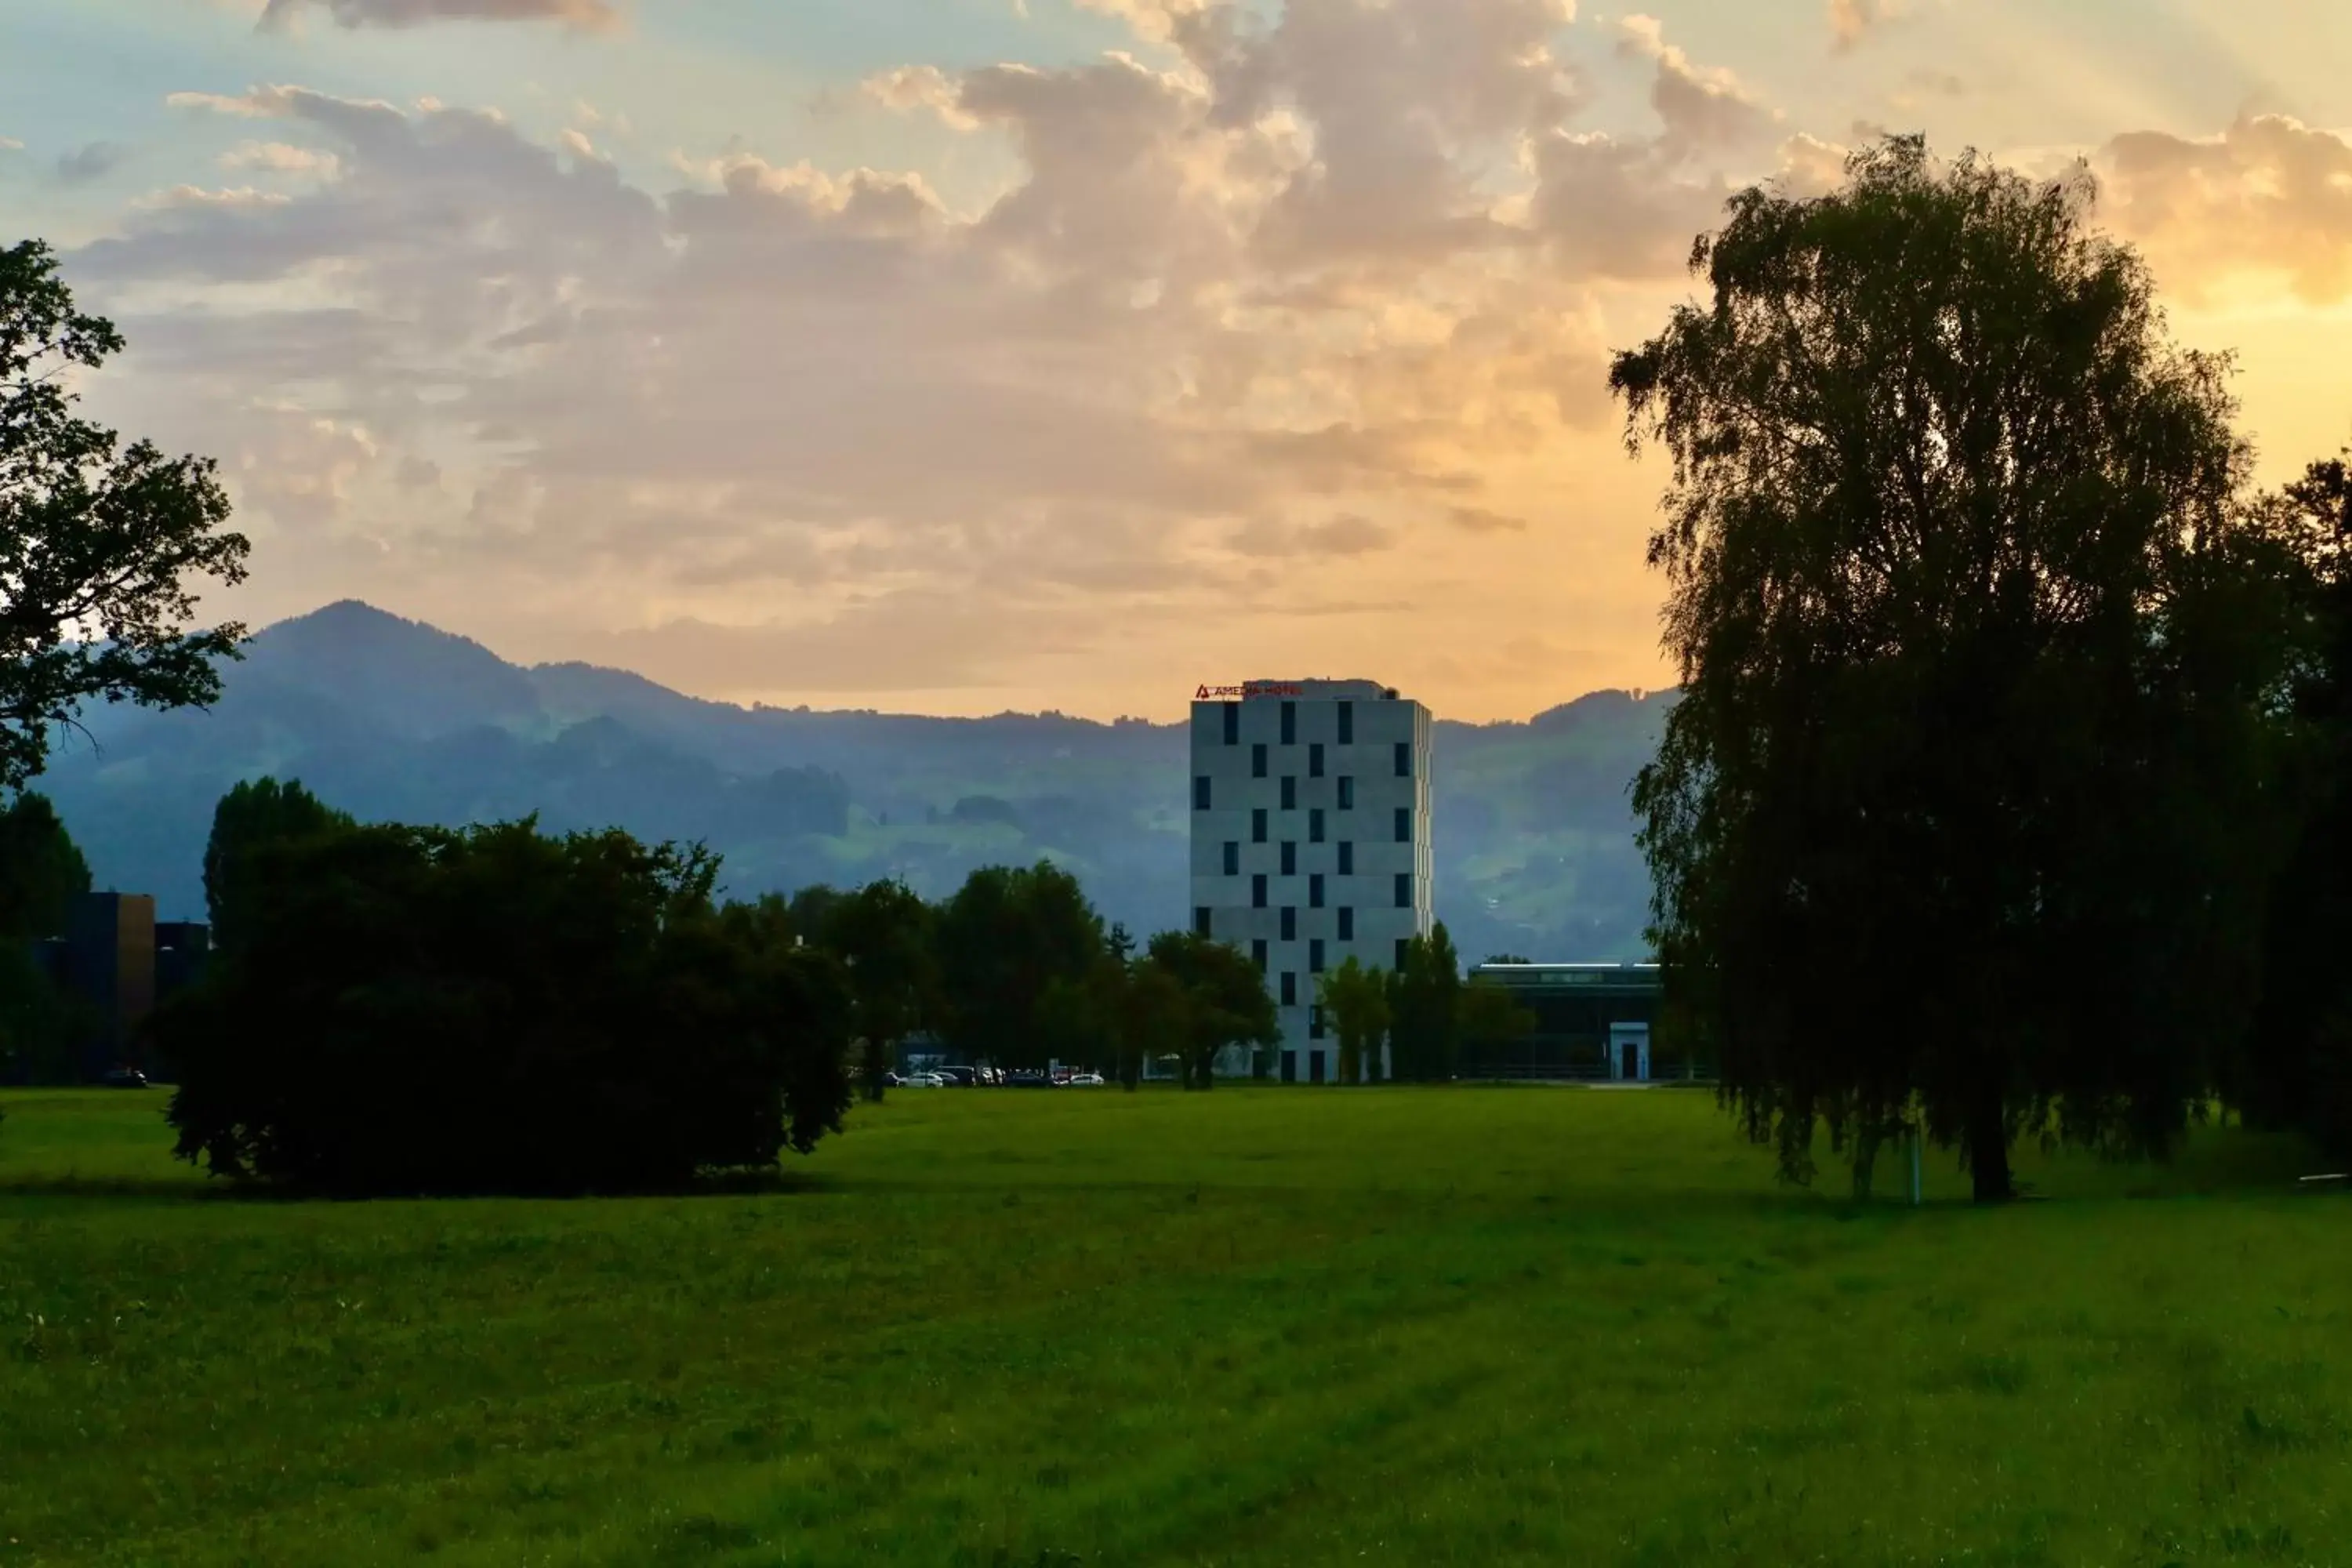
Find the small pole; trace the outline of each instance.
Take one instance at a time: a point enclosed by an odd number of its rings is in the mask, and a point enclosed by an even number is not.
[[[1922,1201],[1922,1141],[1919,1129],[1915,1122],[1909,1129],[1910,1184],[1911,1205],[1919,1207]]]

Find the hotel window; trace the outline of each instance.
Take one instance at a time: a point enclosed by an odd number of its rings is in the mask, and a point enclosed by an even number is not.
[[[1411,808],[1400,806],[1393,810],[1394,840],[1399,843],[1412,843],[1412,812]]]
[[[1394,944],[1394,968],[1401,973],[1406,966],[1410,949],[1411,938],[1398,938]]]
[[[1258,742],[1252,745],[1252,777],[1264,779],[1268,773],[1268,748],[1264,742]]]
[[[1237,876],[1240,872],[1240,845],[1238,841],[1225,841],[1223,846],[1223,870],[1225,877]]]
[[[1394,743],[1394,773],[1397,777],[1412,777],[1412,747],[1409,742],[1399,742]]]
[[[1285,1083],[1295,1083],[1297,1076],[1297,1053],[1293,1049],[1281,1052],[1281,1081]]]
[[[1211,809],[1212,793],[1211,778],[1207,775],[1200,775],[1195,778],[1193,789],[1193,806],[1196,811],[1206,811]]]
[[[1309,841],[1318,844],[1326,840],[1326,814],[1321,808],[1311,808],[1309,816]]]
[[[1252,907],[1261,909],[1268,907],[1267,884],[1267,876],[1262,872],[1252,876]]]
[[[1297,842],[1285,840],[1280,846],[1280,859],[1281,874],[1286,877],[1297,875]]]
[[[1318,909],[1326,906],[1326,880],[1322,874],[1317,873],[1309,876],[1309,907]]]
[[[1309,1022],[1309,1038],[1321,1040],[1326,1036],[1326,1025],[1323,1006],[1319,1004],[1311,1006]]]
[[[1286,942],[1297,941],[1297,911],[1296,906],[1284,906],[1280,914],[1280,939]]]
[[[1268,814],[1266,808],[1259,807],[1252,811],[1252,840],[1256,843],[1268,842]]]
[[[1295,1006],[1297,1001],[1297,975],[1295,972],[1284,972],[1280,977],[1280,989],[1279,995],[1280,1005],[1284,1006]]]
[[[1337,704],[1338,742],[1342,745],[1353,744],[1353,706],[1351,701],[1342,700]]]
[[[1401,909],[1412,908],[1412,877],[1410,873],[1401,872],[1395,874],[1393,879],[1394,907]]]
[[[1339,810],[1353,810],[1355,805],[1354,779],[1352,775],[1343,775],[1339,778],[1337,791]]]
[[[1281,810],[1291,811],[1297,809],[1297,776],[1286,774],[1281,781]]]
[[[1297,705],[1295,701],[1285,700],[1281,705],[1280,714],[1281,743],[1286,746],[1297,744]]]
[[[1320,742],[1309,744],[1309,759],[1308,776],[1318,778],[1325,776],[1325,747]]]
[[[1309,947],[1309,973],[1321,974],[1324,971],[1325,965],[1326,944],[1324,939],[1310,939]]]
[[[1268,970],[1269,950],[1267,942],[1263,939],[1256,939],[1252,942],[1251,951],[1252,960],[1258,973],[1263,976]]]
[[[1212,935],[1212,912],[1208,907],[1196,907],[1194,910],[1194,931],[1196,935],[1205,938]]]
[[[1223,743],[1227,746],[1238,745],[1239,739],[1240,703],[1228,701],[1223,704]]]
[[[1354,919],[1354,910],[1352,907],[1342,907],[1337,911],[1338,926],[1338,939],[1343,942],[1351,942],[1355,938]]]
[[[1353,875],[1355,871],[1355,859],[1352,841],[1341,841],[1338,847],[1338,869],[1339,875]]]

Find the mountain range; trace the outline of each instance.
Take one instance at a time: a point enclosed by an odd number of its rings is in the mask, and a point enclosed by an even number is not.
[[[535,814],[549,830],[622,826],[646,838],[700,839],[724,854],[723,885],[737,897],[897,874],[927,897],[947,894],[976,866],[1053,858],[1079,875],[1105,914],[1141,934],[1183,923],[1187,910],[1187,742],[1184,725],[1023,714],[962,719],[740,706],[690,698],[627,672],[580,664],[514,666],[478,643],[348,600],[258,632],[226,672],[223,698],[208,710],[98,710],[38,779],[86,854],[99,887],[155,893],[163,918],[203,918],[201,861],[215,802],[236,782],[266,774],[299,779],[324,799],[365,819],[459,825]],[[1638,958],[1649,884],[1632,837],[1629,781],[1653,751],[1673,695],[1604,690],[1516,723],[1436,722],[1433,788],[1438,911],[1471,958],[1503,950],[1550,960]]]

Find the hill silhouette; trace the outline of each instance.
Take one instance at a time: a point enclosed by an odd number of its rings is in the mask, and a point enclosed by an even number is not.
[[[1079,873],[1108,916],[1140,932],[1183,924],[1187,910],[1186,742],[1182,726],[1018,714],[969,720],[741,706],[693,699],[628,672],[580,664],[517,667],[473,641],[348,600],[259,632],[208,712],[104,710],[90,716],[88,741],[68,740],[40,781],[89,858],[98,886],[156,893],[163,916],[202,918],[201,858],[215,801],[237,781],[268,773],[295,778],[360,817],[457,825],[536,813],[551,830],[620,825],[647,837],[704,840],[725,855],[724,883],[738,896],[896,874],[929,897],[948,892],[976,865],[1053,858]],[[1517,723],[1436,725],[1438,910],[1471,957],[1505,950],[1548,957],[1637,957],[1648,882],[1632,839],[1628,782],[1654,746],[1671,695],[1601,691]]]

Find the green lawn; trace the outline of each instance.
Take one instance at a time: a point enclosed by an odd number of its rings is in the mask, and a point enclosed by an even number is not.
[[[906,1091],[794,1169],[793,1191],[663,1201],[299,1204],[227,1199],[166,1158],[159,1094],[0,1093],[0,1563],[2352,1563],[2352,1199],[2294,1194],[2295,1151],[2224,1131],[2163,1170],[2025,1159],[2023,1175],[2053,1201],[1978,1213],[1944,1161],[1924,1210],[1786,1191],[1704,1096],[1681,1091],[1222,1089],[1211,1095]]]

